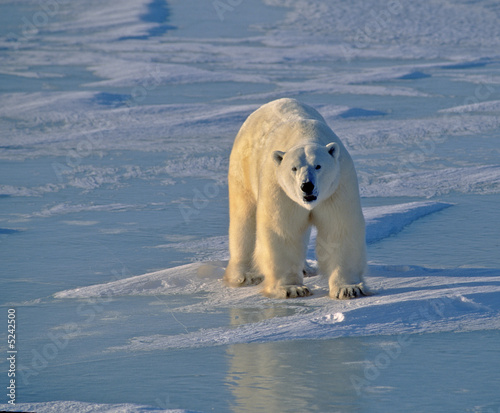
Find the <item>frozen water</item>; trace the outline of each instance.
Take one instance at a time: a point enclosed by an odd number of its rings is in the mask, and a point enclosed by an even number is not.
[[[332,2],[307,0],[184,1],[132,0],[120,1],[5,0],[0,5],[0,307],[17,309],[17,406],[1,405],[0,409],[45,412],[207,412],[454,411],[500,412],[498,389],[500,310],[499,206],[500,200],[500,99],[499,8],[495,0],[414,2],[409,0]],[[377,295],[347,302],[328,299],[326,281],[319,276],[305,279],[315,295],[300,300],[276,301],[260,296],[258,287],[229,289],[220,282],[227,257],[227,164],[234,136],[247,115],[264,102],[283,96],[296,97],[316,107],[348,147],[357,167],[365,217],[370,264],[367,280]],[[0,359],[0,386],[8,387],[6,357]],[[307,258],[314,265],[313,234]],[[7,343],[6,328],[0,331],[0,342]]]

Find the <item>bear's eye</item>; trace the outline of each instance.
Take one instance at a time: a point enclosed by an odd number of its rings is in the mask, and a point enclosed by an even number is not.
[[[297,168],[296,167],[292,167],[292,171],[295,172],[297,171]]]
[[[315,169],[317,170],[321,169],[321,165],[316,165]]]

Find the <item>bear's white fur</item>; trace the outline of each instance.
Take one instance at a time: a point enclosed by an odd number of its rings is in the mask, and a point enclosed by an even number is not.
[[[311,295],[311,291],[302,283],[311,225],[317,228],[316,253],[320,272],[329,276],[330,297],[343,299],[370,294],[362,281],[366,265],[365,224],[360,203],[358,184],[353,162],[345,147],[316,110],[293,99],[284,98],[265,104],[249,116],[242,126],[235,140],[230,159],[228,176],[230,217],[229,236],[230,259],[223,278],[227,284],[235,287],[263,282],[263,294],[275,298],[288,298]]]

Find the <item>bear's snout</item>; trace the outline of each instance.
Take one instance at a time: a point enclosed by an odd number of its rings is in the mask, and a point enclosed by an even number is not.
[[[317,196],[313,194],[314,188],[315,190],[315,185],[310,181],[306,181],[301,184],[301,189],[304,193],[303,200],[308,203],[311,202],[315,201],[317,198]]]
[[[305,194],[309,195],[312,194],[313,191],[315,187],[313,183],[310,181],[306,181],[301,184],[301,189]]]

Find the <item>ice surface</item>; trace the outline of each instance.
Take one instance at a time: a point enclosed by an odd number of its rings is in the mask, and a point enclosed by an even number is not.
[[[450,113],[456,113],[479,112],[498,112],[500,109],[500,101],[489,101],[487,102],[482,102],[465,105],[463,105],[456,107],[445,109],[441,112]]]
[[[446,203],[429,201],[430,202],[417,202],[379,207],[368,207],[363,209],[366,222],[366,240],[368,244],[373,243],[389,236],[396,234],[413,221],[448,207],[452,205]]]
[[[245,343],[305,339],[319,339],[365,335],[379,335],[440,332],[449,331],[468,331],[500,328],[500,305],[491,302],[489,294],[500,294],[500,277],[496,271],[461,270],[432,270],[421,267],[370,267],[371,274],[366,280],[379,294],[356,301],[342,302],[332,301],[327,295],[327,283],[314,277],[305,282],[315,293],[301,310],[307,313],[290,316],[272,317],[272,310],[267,311],[269,319],[233,328],[218,328],[174,336],[157,335],[132,338],[128,345],[109,349],[116,350],[140,351],[200,347]],[[252,292],[238,293],[238,300],[226,296],[231,293],[223,291],[219,281],[200,288],[212,294],[206,304],[191,306],[186,311],[210,311],[215,306],[229,305],[233,308],[244,307],[259,307],[266,311],[266,303],[257,296],[257,288],[249,288]],[[185,275],[207,270],[204,264],[193,264],[176,272],[176,275]],[[220,274],[219,265],[209,264],[215,273]],[[485,296],[488,305],[481,303]],[[170,273],[163,273],[168,280]]]
[[[17,403],[15,408],[17,411],[21,411],[43,413],[66,413],[70,412],[75,413],[145,413],[149,412],[166,413],[196,413],[188,410],[176,409],[163,409],[158,407],[135,405],[130,403],[116,404],[101,404],[66,401],[55,401],[57,402],[33,403]],[[9,408],[9,405],[0,405],[4,408]]]
[[[499,150],[500,11],[496,0],[415,2],[411,0],[330,2],[310,0],[180,1],[134,0],[64,1],[0,1],[0,293],[2,305],[15,305],[21,315],[20,367],[38,368],[28,384],[20,383],[17,411],[175,411],[178,407],[204,411],[356,411],[387,412],[388,401],[400,411],[498,411],[497,379],[499,314],[498,207],[500,188]],[[367,281],[378,294],[345,303],[328,299],[326,281],[318,276],[305,280],[316,294],[305,299],[276,302],[261,296],[258,287],[229,289],[220,282],[227,257],[227,166],[232,142],[243,120],[260,105],[283,96],[295,97],[316,107],[349,149],[357,169],[367,225],[368,252],[371,259]],[[411,335],[419,345],[408,347],[358,393],[349,380],[356,371],[362,379],[384,345]],[[46,363],[34,358],[55,343],[49,339],[76,323],[80,331],[65,338],[68,344]],[[263,364],[245,360],[246,352],[263,355]],[[314,232],[307,257],[314,261]],[[167,392],[173,402],[157,401]]]
[[[305,283],[314,292],[313,296],[303,300],[303,306],[298,314],[286,317],[272,317],[271,300],[259,295],[259,286],[234,289],[223,286],[222,279],[226,262],[209,261],[191,264],[124,279],[101,285],[94,285],[56,293],[55,298],[76,299],[130,295],[209,294],[202,302],[177,309],[177,311],[198,312],[209,312],[219,308],[260,308],[268,313],[269,319],[233,328],[204,329],[196,332],[174,336],[163,336],[157,335],[133,338],[128,345],[110,349],[136,351],[200,347],[244,343],[304,339],[317,339],[364,335],[404,334],[411,332],[421,332],[464,331],[500,328],[500,304],[495,304],[488,300],[488,295],[500,293],[500,277],[496,270],[460,269],[436,270],[413,266],[371,266],[366,282],[377,292],[374,296],[347,302],[331,300],[328,296],[328,281],[321,276],[305,278]],[[376,242],[386,237],[397,234],[402,228],[421,217],[446,208],[449,204],[433,202],[416,202],[407,204],[365,208],[364,213],[367,220],[368,243]],[[220,249],[220,255],[227,252],[227,239],[207,239],[204,249]],[[314,252],[314,234],[308,252]]]
[[[224,268],[214,262],[192,264],[119,280],[107,284],[84,287],[73,290],[57,292],[54,296],[58,298],[81,298],[143,294],[147,295],[170,294],[191,294],[204,291],[214,293],[221,289],[227,292],[236,290],[227,289],[221,285]],[[429,201],[377,207],[368,207],[363,210],[367,225],[367,243],[373,243],[385,238],[396,234],[417,219],[451,206],[450,204]],[[200,249],[210,251],[213,255],[207,258],[216,259],[222,257],[227,259],[228,249],[228,237],[213,237],[199,241],[166,244],[167,247],[186,250],[193,252]],[[316,233],[313,229],[307,253],[307,259],[314,259]],[[122,206],[109,205],[108,208],[121,208]],[[58,210],[64,206],[57,206],[52,209]],[[51,210],[41,214],[50,214]],[[208,285],[205,281],[212,279]],[[249,288],[252,292],[256,289]]]

